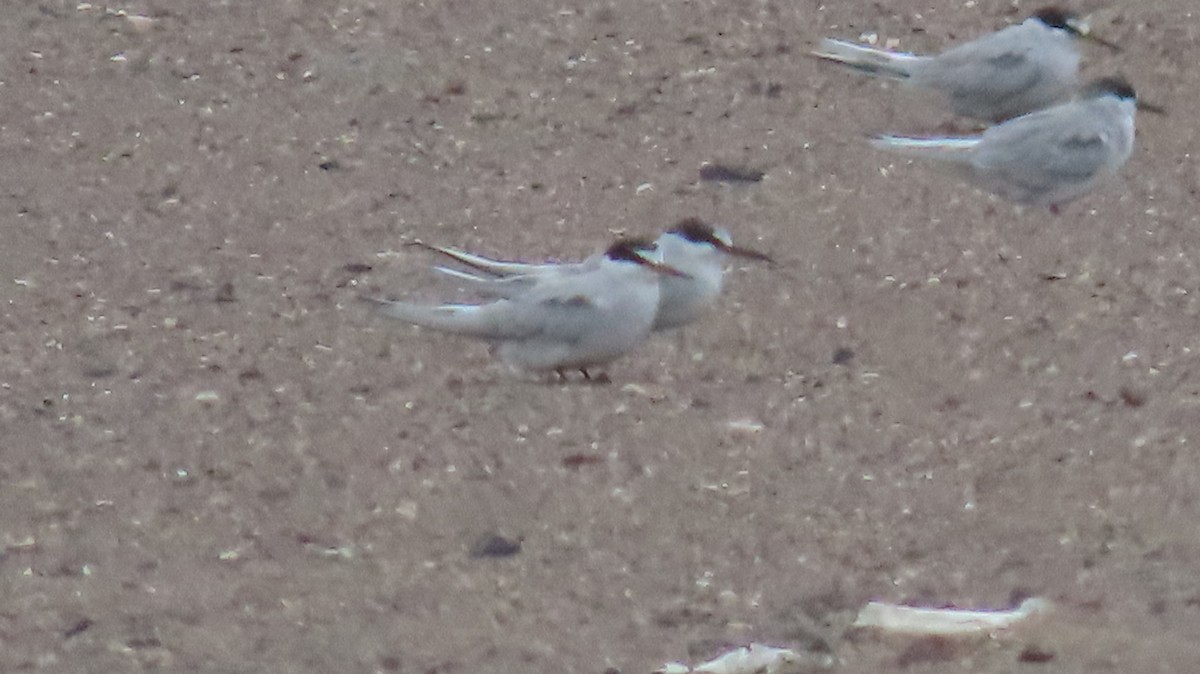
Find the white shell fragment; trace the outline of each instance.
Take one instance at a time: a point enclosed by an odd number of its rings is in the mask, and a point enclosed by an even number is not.
[[[738,434],[746,434],[748,435],[755,434],[763,430],[765,427],[762,423],[749,419],[730,420],[726,425],[728,429],[731,433]]]
[[[957,636],[992,635],[1010,628],[1033,615],[1050,610],[1050,601],[1040,598],[1028,598],[1012,610],[966,610],[954,608],[922,608],[871,601],[861,610],[852,626],[858,628],[874,628],[889,632],[928,636]]]
[[[741,647],[725,653],[717,658],[692,668],[677,662],[669,663],[652,674],[784,674],[793,670],[790,666],[800,662],[800,655],[789,649],[772,647],[761,644],[751,644],[747,647]]]

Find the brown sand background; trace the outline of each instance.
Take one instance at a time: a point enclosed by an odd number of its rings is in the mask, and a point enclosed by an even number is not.
[[[728,645],[760,640],[831,660],[837,672],[1187,672],[1200,663],[1200,369],[1196,103],[1200,21],[1187,0],[1077,4],[1125,54],[1086,48],[1088,75],[1121,71],[1172,115],[1140,118],[1138,148],[1121,178],[1061,214],[1015,210],[932,172],[866,150],[865,133],[933,130],[948,119],[922,98],[829,68],[806,56],[820,36],[899,38],[899,47],[925,52],[1019,19],[1034,7],[997,2],[613,1],[605,3],[444,0],[84,4],[49,0],[7,7],[2,32],[0,323],[0,671],[411,672],[646,672],[667,660],[709,657]],[[401,245],[416,238],[507,256],[584,256],[621,231],[653,234],[685,215],[729,225],[737,241],[773,252],[782,266],[735,268],[720,307],[681,336],[662,336],[610,368],[612,386],[557,385],[492,364],[484,346],[385,322],[354,300],[360,292],[455,298],[424,269],[430,259]],[[997,608],[1031,594],[1057,602],[1053,615],[1005,639],[951,647],[848,634],[845,628],[868,598]],[[766,179],[743,188],[697,182],[705,161],[762,169]],[[473,559],[470,549],[490,533],[523,541],[516,556]]]

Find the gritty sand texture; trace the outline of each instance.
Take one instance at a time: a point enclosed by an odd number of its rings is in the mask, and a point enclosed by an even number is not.
[[[1124,73],[1170,116],[1140,116],[1138,146],[1120,178],[1054,215],[998,202],[935,171],[870,151],[867,133],[935,131],[951,120],[926,98],[837,70],[806,55],[823,35],[856,39],[867,31],[923,52],[1017,21],[1034,6],[1001,1],[851,2],[370,0],[87,4],[49,0],[8,6],[0,30],[0,198],[4,239],[0,262],[0,671],[141,672],[645,673],[671,659],[698,662],[750,641],[789,647],[840,672],[1192,672],[1200,658],[1200,233],[1196,213],[1200,18],[1188,0],[1077,5],[1125,54],[1085,47],[1086,74]],[[772,252],[780,266],[737,265],[713,314],[678,335],[662,335],[608,369],[611,385],[557,384],[494,364],[483,345],[385,321],[356,299],[361,292],[421,299],[461,297],[426,271],[430,257],[403,244],[417,238],[507,257],[585,256],[621,232],[653,234],[686,215],[728,225],[738,243]],[[984,642],[900,641],[846,630],[869,599],[995,609],[1046,596],[1056,608],[1034,628]],[[761,182],[733,185],[699,180],[705,163],[764,172]]]

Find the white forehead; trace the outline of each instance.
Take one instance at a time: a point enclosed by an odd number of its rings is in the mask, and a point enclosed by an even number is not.
[[[663,255],[663,248],[661,245],[657,245],[652,249],[644,249],[646,248],[639,249],[639,255],[648,260],[661,263],[664,262]]]
[[[725,245],[728,246],[732,246],[732,239],[729,230],[719,227],[714,227],[714,237]]]

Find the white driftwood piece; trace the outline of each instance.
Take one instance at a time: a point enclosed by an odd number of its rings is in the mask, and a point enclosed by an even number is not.
[[[747,647],[741,647],[723,654],[715,659],[692,668],[677,662],[670,663],[655,671],[654,674],[783,674],[788,671],[788,666],[798,662],[801,656],[789,649],[779,648],[758,644],[752,644]]]
[[[883,631],[917,635],[942,636],[965,636],[985,634],[992,635],[1007,630],[1033,615],[1047,611],[1050,607],[1050,601],[1040,598],[1029,598],[1012,610],[965,610],[953,608],[926,608],[905,606],[872,601],[861,610],[852,626],[859,628],[875,628]]]

